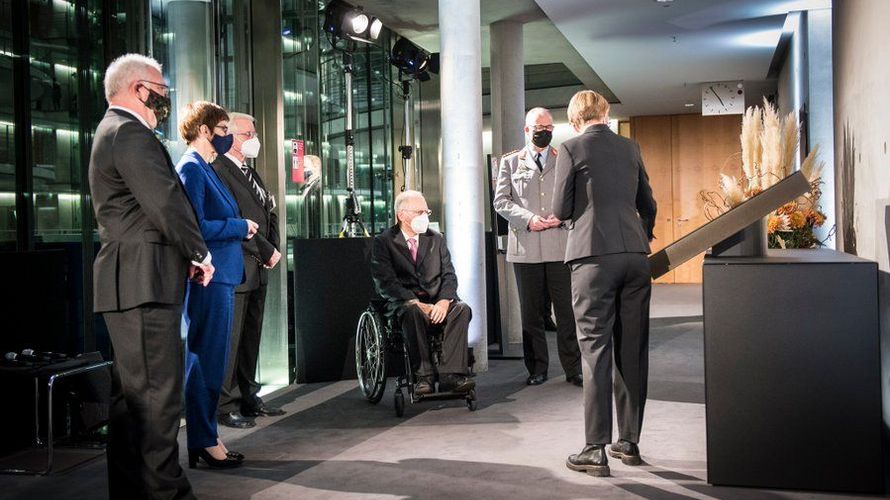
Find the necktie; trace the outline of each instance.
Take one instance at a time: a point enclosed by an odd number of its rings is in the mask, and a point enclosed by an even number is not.
[[[246,165],[242,164],[240,168],[243,174],[247,177],[248,181],[253,187],[257,195],[263,204],[264,206],[266,203],[266,193],[264,189],[259,185],[252,174],[252,170]]]
[[[534,160],[540,171],[543,171],[543,167],[540,159],[541,157],[541,153],[536,153]]]
[[[417,257],[417,242],[418,241],[413,238],[408,238],[407,241],[409,249],[412,259],[412,261],[416,263]]]

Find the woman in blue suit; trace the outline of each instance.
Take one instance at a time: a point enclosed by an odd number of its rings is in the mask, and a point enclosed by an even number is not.
[[[194,282],[190,283],[185,313],[187,325],[185,396],[189,466],[194,469],[199,459],[216,468],[238,467],[243,459],[241,454],[228,451],[218,437],[216,415],[219,396],[223,381],[234,307],[234,290],[244,279],[241,242],[256,234],[257,224],[240,216],[240,210],[233,196],[217,176],[210,165],[217,155],[226,153],[231,146],[233,137],[228,134],[228,115],[222,107],[205,101],[199,101],[187,106],[179,125],[179,132],[189,147],[176,168],[195,211],[203,237],[209,250],[216,270],[210,284],[206,287]]]

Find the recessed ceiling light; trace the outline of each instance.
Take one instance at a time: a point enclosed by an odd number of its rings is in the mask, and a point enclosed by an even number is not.
[[[686,103],[684,106],[688,108],[690,107],[694,107],[696,105],[693,103]]]
[[[665,7],[669,7],[675,1],[673,0],[654,0],[655,2],[656,3]]]

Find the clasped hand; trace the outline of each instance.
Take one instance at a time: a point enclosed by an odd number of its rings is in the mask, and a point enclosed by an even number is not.
[[[542,218],[536,215],[535,214],[529,222],[528,226],[531,231],[535,231],[537,232],[542,231],[560,226],[560,224],[563,222],[552,215],[545,218]]]
[[[416,305],[426,316],[430,318],[432,324],[439,324],[443,322],[447,315],[450,304],[450,301],[442,299],[434,304],[428,304],[418,301]]]
[[[244,219],[248,227],[247,234],[245,239],[249,240],[257,233],[258,229],[258,224],[250,219]]]
[[[206,287],[212,279],[215,269],[213,265],[209,263],[196,266],[190,264],[189,271],[189,279]]]

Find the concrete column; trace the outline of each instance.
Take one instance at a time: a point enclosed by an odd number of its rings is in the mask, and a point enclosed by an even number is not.
[[[171,154],[176,159],[185,149],[185,144],[176,131],[180,110],[187,104],[200,100],[215,101],[214,90],[215,56],[212,17],[212,4],[205,0],[173,0],[167,3],[167,12],[170,46],[168,66],[165,70],[169,75],[171,88],[175,90],[173,104],[169,121],[170,132],[168,137],[174,144]]]
[[[459,295],[473,310],[473,317],[469,330],[469,344],[475,346],[476,370],[487,370],[487,324],[484,235],[485,211],[484,207],[485,171],[483,167],[482,136],[481,55],[481,23],[480,0],[439,0],[439,23],[441,42],[441,71],[440,76],[441,98],[443,197],[445,201],[445,231],[459,283]]]
[[[523,131],[525,112],[523,24],[506,20],[490,24],[491,97],[492,153],[498,155],[523,147],[525,141]]]
[[[525,102],[523,33],[523,23],[509,21],[500,21],[490,25],[490,58],[492,149],[492,155],[499,155],[523,147],[525,140],[524,134]],[[518,291],[513,265],[507,262],[504,254],[498,253],[499,274],[502,274],[499,285],[501,332],[502,336],[501,341],[506,343],[503,351],[505,355],[521,355],[521,318]]]
[[[286,226],[285,184],[290,171],[285,169],[284,152],[291,144],[284,142],[284,114],[283,69],[281,62],[282,40],[280,29],[269,29],[270,25],[281,27],[281,3],[277,0],[254,0],[251,4],[252,34],[252,67],[256,69],[253,79],[253,114],[256,119],[256,129],[263,145],[255,164],[268,190],[275,195],[278,205],[277,209],[279,225],[281,261],[269,274],[257,378],[267,388],[289,384],[288,354],[287,269],[288,240]]]

